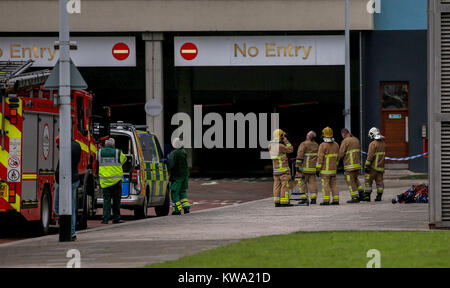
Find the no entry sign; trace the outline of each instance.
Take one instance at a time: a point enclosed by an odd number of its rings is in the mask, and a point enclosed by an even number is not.
[[[120,42],[122,43],[118,43],[113,46],[112,53],[115,59],[119,60],[120,61],[127,59],[130,54],[130,50],[127,44]]]
[[[192,60],[196,57],[198,53],[198,49],[196,45],[192,43],[186,43],[182,45],[180,51],[181,56],[186,60]]]

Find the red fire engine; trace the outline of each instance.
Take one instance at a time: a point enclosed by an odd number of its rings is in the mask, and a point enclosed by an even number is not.
[[[56,220],[53,211],[54,192],[56,183],[55,178],[55,170],[57,166],[59,153],[54,140],[58,135],[58,120],[59,110],[55,103],[55,97],[58,91],[46,91],[42,86],[50,73],[49,69],[27,73],[22,73],[33,64],[31,60],[26,62],[20,61],[15,62],[7,61],[0,62],[0,95],[1,99],[0,116],[0,146],[0,214],[19,214],[29,221],[35,221],[39,226],[42,233],[47,234],[50,226]],[[72,99],[73,139],[80,144],[82,151],[81,161],[79,165],[80,183],[77,194],[77,220],[79,229],[86,229],[88,217],[95,213],[97,180],[95,175],[96,167],[96,154],[97,148],[93,129],[91,125],[91,105],[93,98],[90,93],[80,90],[71,90]]]

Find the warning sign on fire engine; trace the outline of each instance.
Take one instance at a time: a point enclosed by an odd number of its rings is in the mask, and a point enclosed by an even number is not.
[[[14,157],[9,157],[8,162],[8,167],[13,168],[19,168],[20,166],[20,157],[18,156],[12,156]]]
[[[8,172],[7,179],[8,177],[8,182],[19,182],[20,180],[20,172],[16,169],[12,169],[8,171]]]
[[[12,156],[20,156],[21,154],[21,139],[19,138],[10,138],[9,141],[10,141],[9,146],[9,155]]]
[[[21,159],[20,156],[9,156],[8,158],[7,177],[8,182],[19,182],[20,180],[21,163]]]

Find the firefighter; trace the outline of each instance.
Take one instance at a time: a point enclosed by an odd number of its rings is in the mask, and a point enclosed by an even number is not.
[[[172,145],[175,149],[170,153],[168,157],[169,161],[169,169],[170,173],[172,206],[173,208],[172,215],[181,215],[181,211],[183,208],[184,214],[190,213],[190,205],[187,196],[187,192],[189,177],[189,171],[187,161],[187,153],[183,146],[183,144],[179,138],[173,138]]]
[[[318,150],[319,146],[315,140],[317,134],[313,131],[309,131],[306,136],[306,140],[300,144],[297,152],[296,165],[296,178],[298,182],[299,191],[302,195],[299,204],[304,204],[308,202],[306,194],[309,193],[311,204],[316,204],[317,193],[318,187],[317,189],[316,169]]]
[[[347,203],[359,203],[359,196],[363,193],[361,184],[358,178],[361,166],[360,155],[360,144],[359,139],[352,135],[346,127],[341,130],[341,134],[344,140],[342,142],[340,146],[339,155],[339,161],[343,160],[344,164],[345,176],[346,180],[349,190],[351,198]]]
[[[289,202],[289,183],[291,178],[288,158],[287,154],[293,152],[293,148],[286,136],[286,133],[280,129],[276,129],[273,133],[273,139],[270,143],[268,149],[269,149],[273,165],[273,172],[274,182],[273,191],[275,207],[279,207],[292,206]]]
[[[381,201],[384,190],[384,186],[383,179],[385,167],[385,163],[386,145],[384,141],[384,136],[382,136],[378,128],[374,127],[369,130],[369,136],[373,141],[370,143],[368,153],[367,159],[365,163],[365,191],[361,201],[371,201],[372,184],[375,179],[377,189],[377,195],[375,201]]]
[[[105,146],[98,151],[99,172],[100,184],[102,191],[104,201],[103,206],[103,211],[102,224],[108,224],[108,222],[111,218],[111,198],[113,202],[112,204],[113,215],[112,217],[113,223],[123,223],[120,219],[120,207],[122,192],[123,166],[127,159],[120,149],[115,149],[115,142],[114,138],[110,138],[105,141]]]
[[[339,191],[336,184],[336,173],[338,160],[339,146],[334,140],[333,135],[333,130],[329,127],[325,127],[322,132],[322,135],[324,142],[320,144],[318,152],[318,158],[316,167],[317,169],[316,174],[321,176],[322,191],[323,197],[323,201],[320,205],[335,205],[339,205]],[[332,194],[332,200],[331,204],[330,203],[330,198]]]

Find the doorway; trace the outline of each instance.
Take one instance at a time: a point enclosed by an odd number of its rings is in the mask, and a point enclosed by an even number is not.
[[[409,82],[381,82],[380,86],[381,114],[381,133],[385,136],[386,148],[386,156],[394,158],[403,158],[409,156],[409,105],[410,87]],[[408,169],[409,163],[408,161],[385,161],[391,168],[404,169]]]

